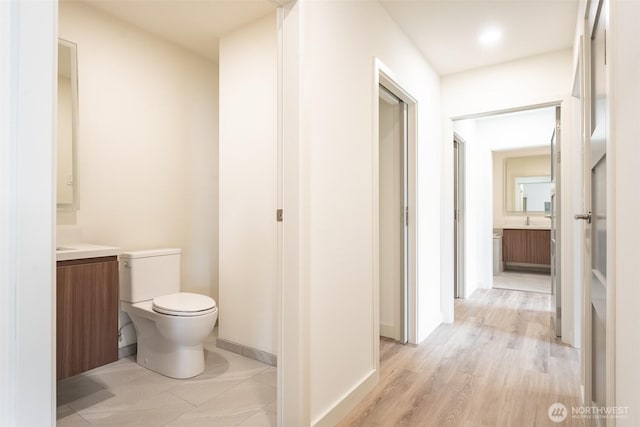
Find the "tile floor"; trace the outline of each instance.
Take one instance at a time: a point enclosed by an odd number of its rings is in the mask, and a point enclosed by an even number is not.
[[[493,276],[494,279],[493,288],[517,290],[533,292],[551,293],[551,276],[547,273],[535,273],[512,271],[503,271],[502,273]]]
[[[118,426],[208,426],[268,427],[276,425],[276,368],[254,360],[217,348],[214,334],[205,340],[205,371],[195,378],[183,380],[168,378],[145,369],[135,363],[135,356],[125,358],[113,363],[58,382],[57,387],[57,426],[85,426],[89,425]]]

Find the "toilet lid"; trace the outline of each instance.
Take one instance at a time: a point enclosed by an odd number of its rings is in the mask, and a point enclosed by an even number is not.
[[[210,297],[204,295],[182,292],[162,296],[154,298],[152,306],[153,310],[160,313],[179,316],[198,316],[208,314],[216,310],[216,302]]]

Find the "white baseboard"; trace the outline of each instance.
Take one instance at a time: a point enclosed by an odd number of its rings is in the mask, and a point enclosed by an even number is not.
[[[375,369],[368,373],[364,378],[323,414],[318,417],[312,422],[312,426],[317,427],[333,427],[341,420],[365,397],[368,392],[372,390],[377,383],[379,378],[379,373]]]

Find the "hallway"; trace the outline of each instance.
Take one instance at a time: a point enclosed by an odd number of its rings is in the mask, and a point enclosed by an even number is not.
[[[572,419],[571,406],[580,406],[579,350],[563,344],[553,336],[551,328],[551,295],[498,289],[478,289],[470,299],[455,301],[455,323],[442,325],[419,346],[402,346],[386,339],[381,340],[381,376],[376,388],[342,421],[341,426],[511,426],[584,425],[580,419]],[[567,419],[561,424],[552,423],[548,415],[549,406],[556,402],[564,404],[569,412]]]

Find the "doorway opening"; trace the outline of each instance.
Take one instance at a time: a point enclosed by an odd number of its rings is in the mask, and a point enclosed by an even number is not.
[[[559,195],[560,104],[554,103],[459,119],[453,122],[454,138],[454,294],[457,298],[469,297],[477,288],[498,288],[551,294],[556,317],[560,319],[559,226]]]
[[[465,253],[465,171],[465,142],[458,134],[454,133],[454,235],[454,299],[465,298],[465,273],[464,269],[465,263],[464,259]]]
[[[375,60],[373,92],[376,102],[374,102],[373,179],[374,197],[373,201],[374,237],[374,310],[373,341],[376,363],[379,367],[380,338],[388,339],[401,343],[417,344],[417,132],[417,101],[397,81],[393,74],[380,61]]]
[[[407,342],[408,244],[408,199],[407,104],[382,85],[379,85],[379,157],[378,161],[379,179],[379,261],[380,293],[380,336],[392,339],[403,344]]]

